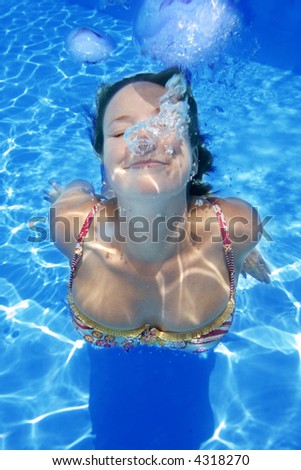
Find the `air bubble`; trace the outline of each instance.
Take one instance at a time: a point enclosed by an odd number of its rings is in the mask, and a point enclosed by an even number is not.
[[[137,156],[142,156],[155,150],[158,141],[171,133],[175,133],[179,142],[188,129],[188,124],[190,120],[188,114],[189,107],[187,100],[184,96],[187,88],[187,84],[182,74],[175,74],[166,84],[167,91],[162,96],[160,100],[160,111],[158,115],[147,120],[138,123],[128,128],[125,132],[124,137],[131,152]],[[169,157],[174,154],[173,146],[169,146],[165,153]]]

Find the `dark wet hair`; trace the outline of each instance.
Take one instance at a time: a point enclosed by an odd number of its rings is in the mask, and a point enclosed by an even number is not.
[[[188,128],[192,149],[198,148],[198,169],[197,173],[192,180],[187,183],[187,195],[197,195],[199,196],[208,194],[211,188],[209,184],[202,182],[203,175],[213,170],[212,162],[213,160],[212,155],[209,150],[204,146],[205,139],[199,130],[197,104],[192,94],[189,76],[177,67],[173,67],[158,73],[140,73],[133,76],[127,77],[113,84],[105,84],[101,86],[97,94],[96,109],[96,115],[89,115],[92,120],[92,130],[90,134],[93,147],[99,158],[102,159],[104,138],[103,133],[103,121],[106,108],[113,96],[124,87],[132,83],[144,81],[160,85],[165,86],[168,80],[175,74],[184,74],[187,82],[187,90],[183,98],[187,97],[189,108],[189,116],[190,120]]]

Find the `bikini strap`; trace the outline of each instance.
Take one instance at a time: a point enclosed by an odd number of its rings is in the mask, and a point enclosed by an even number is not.
[[[212,206],[216,214],[220,227],[222,238],[226,262],[228,268],[230,283],[230,292],[232,296],[235,291],[235,279],[234,258],[232,244],[230,239],[229,234],[227,223],[225,219],[224,214],[220,206],[216,202],[212,202]],[[81,230],[78,235],[75,249],[71,264],[70,276],[69,281],[69,288],[71,291],[76,269],[79,262],[82,256],[83,252],[83,245],[85,238],[87,235],[92,222],[99,207],[99,203],[96,203],[88,214],[84,222]]]
[[[230,286],[230,291],[231,297],[235,292],[235,278],[234,257],[232,243],[230,239],[228,227],[224,214],[220,206],[215,200],[212,205],[218,219],[221,232],[226,262],[229,274]]]
[[[99,207],[99,203],[96,203],[88,214],[78,235],[75,249],[71,264],[70,276],[69,281],[69,288],[71,291],[76,269],[79,262],[83,254],[83,244],[95,215]]]

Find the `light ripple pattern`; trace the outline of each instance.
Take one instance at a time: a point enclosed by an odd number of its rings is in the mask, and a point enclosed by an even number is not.
[[[131,40],[132,24],[83,7],[80,3],[54,0],[36,2],[33,10],[27,0],[0,3],[1,40],[0,89],[1,182],[0,203],[1,216],[0,343],[0,437],[2,449],[93,449],[93,438],[89,413],[89,361],[86,347],[71,326],[65,299],[69,265],[50,242],[47,221],[49,209],[42,192],[50,178],[62,185],[84,174],[100,189],[99,165],[91,150],[82,109],[84,105],[93,106],[95,93],[100,82],[113,81],[142,70],[159,71],[159,65],[140,55]],[[300,252],[301,224],[299,216],[300,199],[301,97],[301,77],[290,72],[254,62],[223,57],[215,66],[204,67],[193,78],[193,86],[199,106],[202,129],[215,156],[216,171],[208,179],[222,196],[243,197],[259,208],[262,218],[271,217],[265,228],[268,235],[261,242],[261,251],[272,268],[271,285],[262,285],[249,278],[240,280],[238,288],[238,307],[233,327],[225,342],[215,352],[215,365],[210,378],[209,396],[214,416],[214,431],[211,437],[199,445],[201,449],[301,449],[301,411]],[[82,25],[108,33],[116,43],[115,53],[101,64],[89,65],[74,63],[65,49],[65,39],[71,30]],[[27,225],[33,217],[38,217],[43,239],[40,243],[28,241],[28,236],[37,236]],[[148,358],[144,349],[129,359],[129,364],[141,356]],[[171,367],[177,367],[178,353],[172,354]],[[162,436],[168,433],[168,423],[163,423]],[[111,398],[109,388],[103,398]]]

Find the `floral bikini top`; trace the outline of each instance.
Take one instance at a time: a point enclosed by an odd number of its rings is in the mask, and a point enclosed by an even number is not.
[[[235,284],[233,251],[229,236],[227,224],[220,206],[215,202],[211,205],[215,211],[219,224],[221,232],[226,262],[229,274],[230,288],[230,294],[228,304],[222,313],[212,321],[206,325],[194,330],[186,332],[180,332],[162,331],[147,323],[137,329],[131,330],[118,330],[105,327],[94,321],[81,312],[73,300],[72,291],[72,287],[73,281],[78,264],[83,254],[83,244],[95,215],[99,207],[99,202],[94,206],[88,215],[78,236],[74,255],[72,260],[69,285],[68,300],[70,307],[72,321],[75,328],[84,339],[93,346],[97,348],[107,348],[121,346],[127,353],[136,346],[141,345],[152,345],[171,349],[182,350],[186,352],[201,353],[213,348],[217,345],[228,331],[232,323],[235,309]]]

